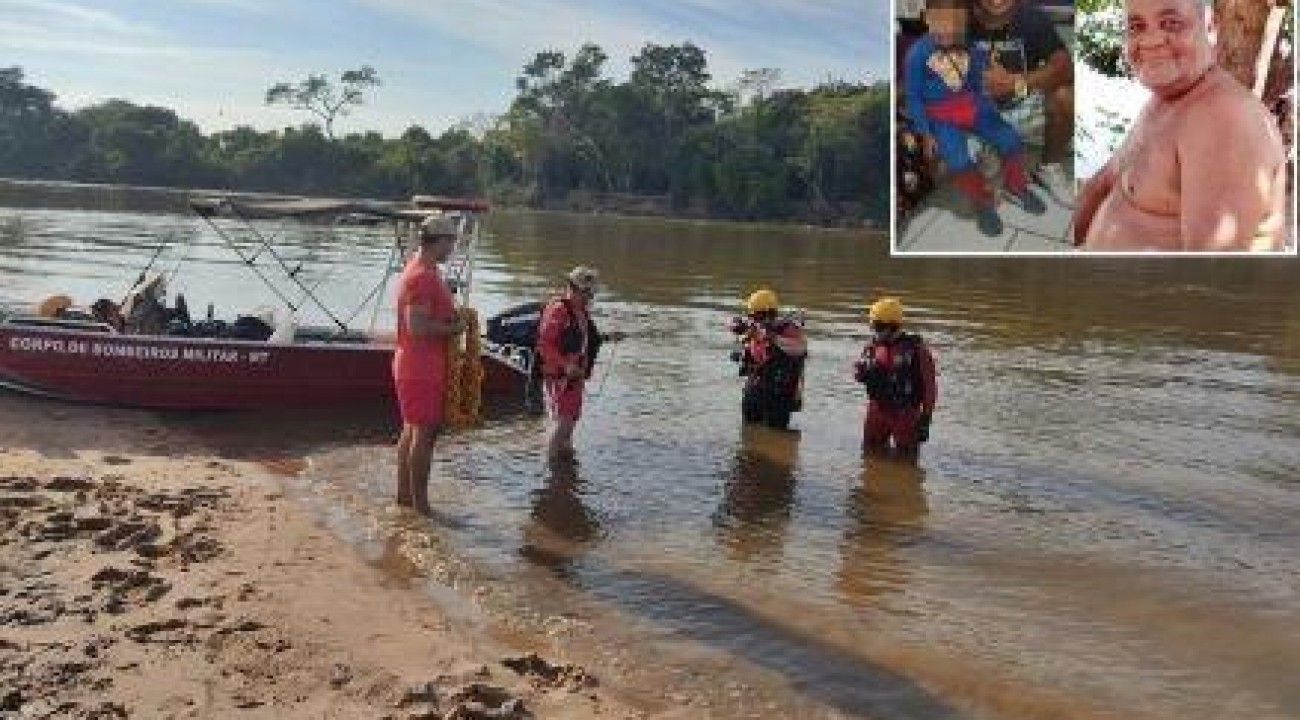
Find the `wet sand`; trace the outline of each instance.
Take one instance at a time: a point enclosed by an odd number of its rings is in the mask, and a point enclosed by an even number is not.
[[[472,623],[463,623],[398,577],[374,566],[323,527],[293,499],[276,470],[292,469],[292,463],[235,461],[179,446],[160,419],[142,413],[41,403],[7,396],[0,398],[0,716],[14,711],[23,717],[510,718],[587,718],[680,717],[672,712],[645,713],[626,704],[585,670],[504,646]]]

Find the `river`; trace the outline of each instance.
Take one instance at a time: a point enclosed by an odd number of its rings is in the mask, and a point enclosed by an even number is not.
[[[632,337],[605,350],[577,436],[578,466],[552,472],[542,463],[543,423],[529,414],[494,412],[482,428],[445,437],[438,449],[431,495],[439,515],[430,525],[412,524],[386,505],[394,472],[388,419],[172,418],[188,439],[288,460],[300,498],[383,569],[407,576],[501,638],[580,662],[653,709],[690,699],[718,717],[1027,718],[1300,718],[1300,287],[1293,259],[889,259],[887,239],[858,232],[500,211],[479,253],[474,304],[485,314],[547,295],[575,263],[599,267],[604,285],[595,310],[602,324]],[[155,261],[200,312],[211,302],[224,316],[276,301],[200,224],[181,215],[39,206],[0,208],[0,299],[28,300],[63,291],[82,301],[120,293],[167,236],[178,244]],[[863,398],[849,368],[863,341],[865,302],[885,291],[902,296],[913,328],[933,346],[940,370],[940,399],[932,436],[917,465],[862,458],[859,448]],[[788,434],[741,427],[737,376],[724,323],[760,282],[806,313],[810,348],[805,406]],[[267,225],[328,301],[350,310],[374,287],[386,259],[385,238]],[[376,316],[388,323],[392,299]]]

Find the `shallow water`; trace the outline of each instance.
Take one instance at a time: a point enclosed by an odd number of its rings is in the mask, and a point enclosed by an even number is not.
[[[385,507],[393,472],[388,418],[172,418],[191,438],[297,469],[306,458],[299,489],[328,524],[399,577],[424,577],[457,590],[465,615],[512,639],[576,660],[619,682],[652,710],[695,698],[723,717],[1300,718],[1300,401],[1300,297],[1294,260],[890,260],[883,239],[853,233],[499,212],[480,255],[475,304],[486,313],[543,296],[573,263],[596,265],[606,283],[597,318],[633,336],[604,355],[579,433],[577,467],[548,470],[540,459],[543,425],[531,415],[496,413],[480,430],[452,435],[439,446],[433,493],[440,515],[431,526],[414,525]],[[177,216],[0,208],[0,298],[33,298],[59,290],[80,299],[123,290],[166,232],[196,240],[176,280],[194,307],[247,308],[274,301],[193,222]],[[862,341],[861,308],[867,298],[883,291],[902,293],[915,326],[936,349],[941,372],[940,409],[919,465],[863,460],[858,453],[862,400],[848,369]],[[811,349],[805,408],[790,435],[739,426],[738,384],[723,323],[758,282],[773,283],[785,302],[807,310]],[[385,237],[355,242],[289,232],[284,244],[335,304],[353,306],[370,290],[385,260]]]

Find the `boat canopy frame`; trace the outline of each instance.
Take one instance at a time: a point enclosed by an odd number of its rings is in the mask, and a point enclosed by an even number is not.
[[[456,221],[458,230],[456,245],[448,262],[447,280],[463,308],[469,303],[475,252],[482,230],[482,217],[491,207],[485,200],[416,195],[410,202],[390,202],[367,200],[336,200],[295,197],[253,198],[209,194],[190,198],[189,205],[192,212],[209,226],[246,267],[294,313],[307,304],[311,304],[325,314],[337,328],[336,336],[348,335],[356,318],[373,301],[372,330],[377,320],[382,296],[421,223],[431,217],[448,217]],[[295,268],[276,248],[273,234],[269,236],[259,228],[256,221],[274,219],[329,223],[332,227],[388,224],[393,230],[393,237],[381,279],[346,318],[326,304],[315,292],[324,279],[309,286],[300,276],[303,266],[300,261]],[[264,254],[270,256],[288,281],[303,294],[297,303],[255,263]],[[251,253],[234,240],[232,231],[220,223],[221,218],[236,221],[257,243],[256,251]]]

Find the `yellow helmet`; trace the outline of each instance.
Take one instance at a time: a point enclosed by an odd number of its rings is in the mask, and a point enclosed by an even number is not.
[[[869,306],[867,312],[869,320],[874,323],[901,325],[903,320],[904,310],[903,306],[897,298],[891,297],[885,297],[877,300]]]
[[[754,313],[766,311],[776,311],[779,306],[778,298],[775,292],[769,289],[763,288],[752,293],[748,298],[745,305],[748,313]]]

